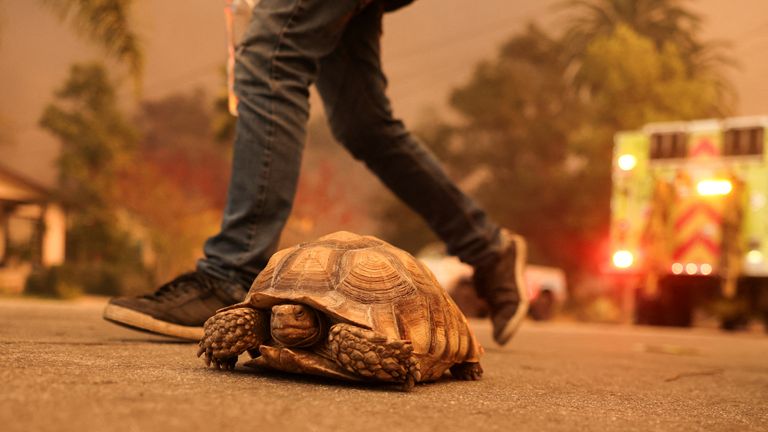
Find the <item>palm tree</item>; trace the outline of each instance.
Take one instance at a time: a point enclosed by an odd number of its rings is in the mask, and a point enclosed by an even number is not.
[[[702,49],[702,43],[698,41],[697,35],[701,28],[702,20],[700,16],[684,8],[684,0],[566,0],[561,7],[572,15],[565,34],[566,40],[575,47],[583,48],[594,37],[610,35],[619,24],[624,24],[637,33],[652,40],[660,48],[666,43],[674,43],[683,54],[692,54]]]
[[[726,76],[724,69],[736,66],[737,62],[724,51],[728,44],[716,41],[702,42],[699,37],[702,26],[702,17],[687,8],[687,0],[566,0],[558,6],[567,14],[567,23],[563,38],[565,49],[565,62],[573,66],[572,71],[579,69],[581,57],[586,51],[587,46],[596,38],[611,35],[619,25],[625,25],[638,34],[651,40],[660,50],[669,43],[676,48],[685,62],[691,76],[706,76],[715,82],[725,105],[734,105],[736,93]]]
[[[130,9],[134,0],[40,0],[42,4],[50,8],[62,21],[69,22],[77,33],[101,46],[111,58],[127,66],[138,87],[142,72],[144,58],[141,45],[130,23]]]

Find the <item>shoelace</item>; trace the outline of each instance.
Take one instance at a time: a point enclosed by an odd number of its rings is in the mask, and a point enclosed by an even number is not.
[[[208,289],[209,287],[208,281],[197,272],[190,272],[181,275],[169,282],[163,285],[155,292],[144,297],[156,299],[168,299],[177,297],[197,288]]]

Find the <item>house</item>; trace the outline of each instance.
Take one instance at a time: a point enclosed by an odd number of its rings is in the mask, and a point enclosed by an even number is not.
[[[36,265],[46,267],[63,264],[65,255],[66,216],[63,207],[54,201],[51,190],[0,164],[0,293],[20,293],[23,289],[26,277]]]

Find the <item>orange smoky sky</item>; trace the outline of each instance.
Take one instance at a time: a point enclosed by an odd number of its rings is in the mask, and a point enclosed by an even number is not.
[[[493,56],[501,42],[533,19],[555,31],[559,22],[554,7],[560,1],[486,0],[474,2],[463,0],[417,0],[412,6],[387,16],[382,44],[385,68],[390,80],[390,93],[396,113],[412,125],[428,108],[444,109],[449,90],[467,79],[478,61]],[[37,120],[53,92],[64,81],[70,64],[100,58],[101,51],[75,37],[69,27],[61,24],[36,0],[0,0],[0,125],[11,142],[0,147],[0,163],[13,167],[44,183],[51,183],[55,177],[52,167],[57,148],[55,140],[37,127]],[[226,58],[223,0],[136,0],[133,13],[146,53],[146,66],[142,97],[152,99],[201,87],[213,95],[221,84],[220,70]],[[705,17],[705,37],[731,41],[730,53],[741,63],[731,74],[741,98],[737,112],[742,115],[768,114],[768,56],[768,0],[743,0],[727,2],[720,0],[700,0],[687,3]],[[133,96],[128,84],[121,93],[128,102]]]

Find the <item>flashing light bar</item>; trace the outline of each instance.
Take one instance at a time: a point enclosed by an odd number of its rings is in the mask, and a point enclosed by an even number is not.
[[[685,270],[686,274],[691,275],[693,275],[697,273],[698,267],[696,264],[692,263],[689,263],[685,265]]]
[[[732,190],[732,184],[729,180],[715,179],[711,179],[709,180],[704,180],[700,181],[697,185],[697,191],[699,195],[706,196],[720,196],[729,194]]]
[[[634,255],[630,251],[624,250],[618,250],[613,254],[612,261],[615,267],[622,269],[626,269],[632,266],[634,262]]]
[[[672,274],[679,275],[684,274],[691,275],[700,274],[706,276],[711,274],[713,270],[712,264],[704,263],[703,264],[689,263],[684,264],[677,262],[672,264],[671,268]]]

